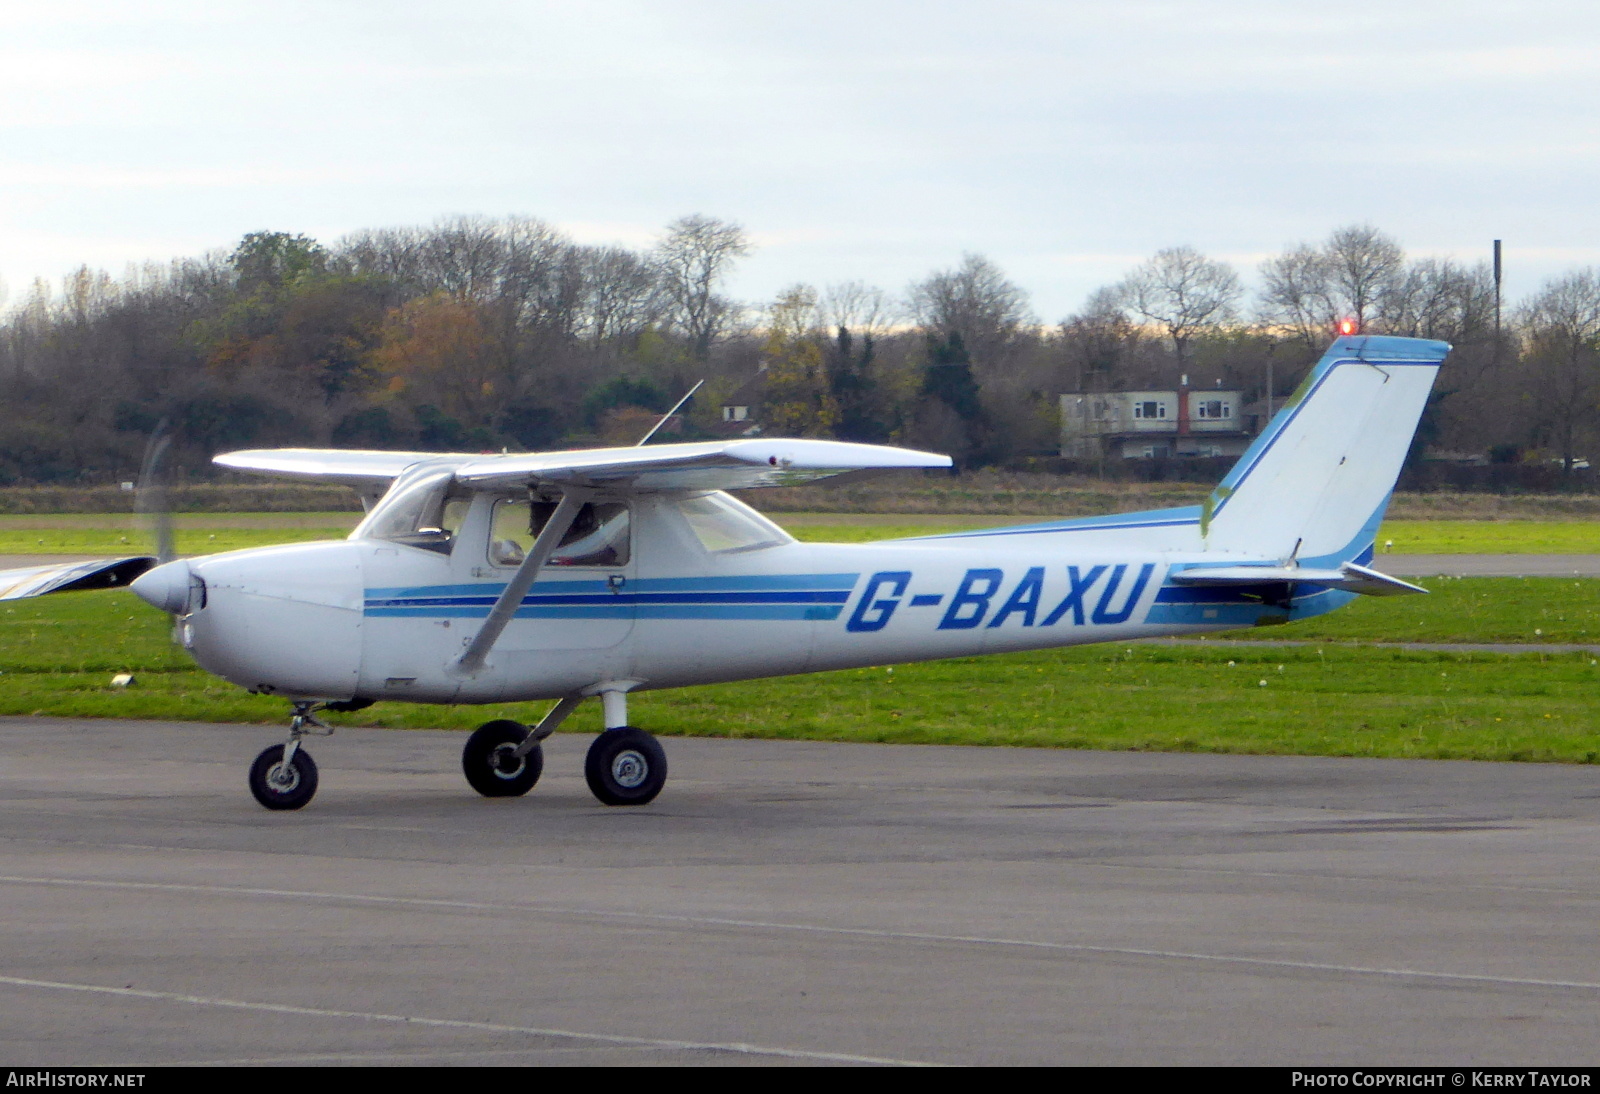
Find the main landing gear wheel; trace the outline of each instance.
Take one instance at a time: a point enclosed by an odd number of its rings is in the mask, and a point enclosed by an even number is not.
[[[291,810],[300,808],[312,800],[318,785],[318,770],[312,758],[304,749],[297,749],[287,765],[283,761],[285,745],[280,744],[269,747],[259,754],[251,766],[248,779],[251,792],[260,804],[270,810]]]
[[[487,797],[512,797],[526,794],[536,783],[542,772],[542,749],[537,743],[523,756],[515,755],[516,748],[529,736],[529,728],[512,720],[496,720],[483,725],[473,732],[464,746],[462,760],[465,777],[474,790]]]
[[[648,733],[632,726],[606,730],[591,744],[586,758],[585,775],[590,789],[599,801],[608,805],[643,805],[653,800],[663,787],[667,776],[667,760],[662,746]]]

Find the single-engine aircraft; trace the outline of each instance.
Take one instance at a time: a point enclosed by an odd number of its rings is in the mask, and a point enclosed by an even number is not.
[[[844,479],[894,468],[948,468],[948,456],[825,440],[756,439],[528,454],[491,455],[291,449],[232,452],[215,458],[223,468],[352,486],[369,511],[347,540],[237,551],[165,562],[134,558],[0,574],[0,598],[128,583],[140,598],[175,617],[177,636],[202,667],[253,692],[286,697],[293,707],[287,742],[263,750],[248,774],[252,794],[268,809],[297,809],[311,800],[319,780],[302,738],[331,730],[315,716],[384,701],[487,704],[543,699],[556,701],[536,727],[492,719],[469,736],[462,757],[467,782],[486,797],[524,795],[542,774],[541,742],[588,696],[601,699],[605,728],[589,749],[584,770],[592,793],[606,805],[641,805],[658,796],[668,771],[657,739],[628,723],[628,695],[637,691],[997,652],[1205,632],[1284,622],[1332,611],[1356,597],[1426,591],[1370,568],[1375,534],[1448,344],[1395,337],[1341,336],[1203,505],[865,544],[804,544],[723,491]]]

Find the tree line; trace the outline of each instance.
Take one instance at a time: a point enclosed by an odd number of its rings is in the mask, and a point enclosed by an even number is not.
[[[150,435],[165,425],[180,469],[203,478],[212,453],[241,447],[300,446],[490,450],[633,443],[696,379],[707,381],[687,412],[681,437],[727,435],[720,407],[745,400],[765,433],[897,443],[952,453],[965,466],[1019,464],[1055,451],[1059,393],[1219,385],[1246,391],[1247,400],[1287,395],[1344,322],[1364,331],[1444,339],[1456,345],[1425,416],[1421,440],[1436,449],[1574,466],[1600,434],[1600,273],[1575,269],[1512,307],[1498,300],[1489,266],[1407,257],[1395,241],[1368,225],[1338,229],[1320,244],[1295,246],[1261,264],[1254,296],[1233,267],[1184,246],[1162,250],[1052,326],[1034,315],[1028,295],[987,258],[971,254],[896,294],[858,281],[789,287],[760,305],[727,296],[728,275],[753,246],[741,226],[698,214],[672,222],[652,249],[581,245],[538,219],[453,219],[427,227],[361,231],[329,244],[288,232],[252,232],[230,250],[132,269],[120,279],[84,267],[54,286],[40,281],[0,320],[0,483],[112,481],[133,476]]]

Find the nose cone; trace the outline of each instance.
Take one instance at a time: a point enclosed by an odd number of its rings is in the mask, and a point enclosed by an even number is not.
[[[177,560],[156,567],[148,571],[135,580],[130,587],[133,592],[152,606],[170,614],[183,614],[188,611],[191,592],[191,573],[187,561]]]

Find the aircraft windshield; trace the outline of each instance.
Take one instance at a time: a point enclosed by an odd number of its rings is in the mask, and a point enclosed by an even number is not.
[[[746,505],[722,493],[711,493],[685,499],[679,503],[680,509],[694,533],[706,550],[714,552],[734,552],[755,550],[793,542],[792,538],[780,528]]]
[[[409,481],[402,480],[382,499],[352,534],[351,538],[375,538],[446,553],[451,551],[456,535],[470,507],[470,493],[449,490],[453,474],[449,468],[422,472]]]
[[[547,565],[613,567],[626,565],[630,554],[629,513],[626,505],[619,503],[586,503],[580,509],[573,523],[548,561]],[[507,499],[496,502],[489,545],[489,561],[498,567],[519,566],[557,505],[553,502]]]

